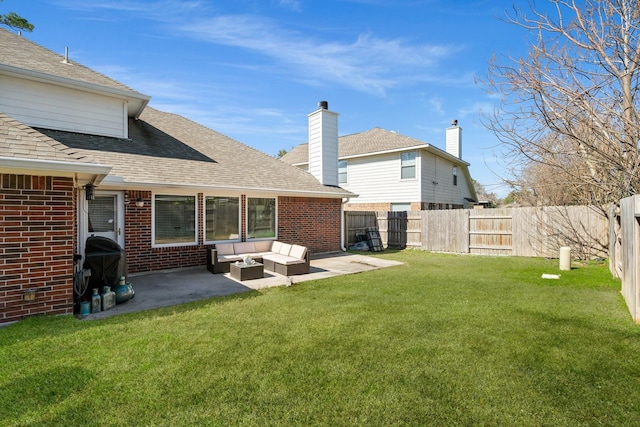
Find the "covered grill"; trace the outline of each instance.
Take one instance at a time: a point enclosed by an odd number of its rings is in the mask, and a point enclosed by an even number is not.
[[[87,238],[85,250],[85,260],[83,268],[91,270],[90,281],[84,296],[89,296],[94,288],[99,288],[101,293],[103,286],[110,286],[114,289],[121,276],[127,276],[127,263],[125,250],[116,242],[108,238],[96,236]]]

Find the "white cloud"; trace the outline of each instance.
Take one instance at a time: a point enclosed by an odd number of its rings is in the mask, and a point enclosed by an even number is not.
[[[421,82],[437,82],[445,84],[455,84],[472,79],[467,76],[458,77],[452,73],[443,73],[439,68],[442,61],[451,57],[460,50],[452,45],[415,43],[406,39],[384,39],[371,34],[346,34],[339,40],[322,39],[320,34],[304,33],[283,28],[274,20],[257,15],[240,14],[211,16],[216,4],[194,0],[190,1],[164,0],[153,2],[131,0],[121,1],[99,1],[57,0],[59,6],[85,12],[93,12],[91,15],[100,19],[110,19],[106,14],[97,12],[126,12],[129,17],[133,16],[162,23],[166,31],[219,45],[241,48],[245,53],[259,55],[271,61],[268,71],[281,73],[288,79],[314,86],[332,84],[383,97],[389,89],[400,85]],[[294,10],[300,8],[300,0],[275,0],[281,6]],[[248,66],[239,62],[238,66]]]
[[[433,71],[440,61],[451,55],[456,50],[453,46],[435,45],[413,45],[402,39],[383,39],[367,34],[359,35],[352,42],[336,41],[321,41],[297,32],[287,30],[275,25],[273,21],[253,15],[226,15],[202,20],[181,26],[180,30],[194,38],[222,45],[238,47],[275,60],[286,67],[287,71],[293,76],[302,76],[302,80],[337,83],[363,92],[384,95],[386,90],[405,81],[427,80],[434,77]]]

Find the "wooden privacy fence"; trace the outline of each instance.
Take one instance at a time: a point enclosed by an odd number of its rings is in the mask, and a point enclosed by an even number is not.
[[[358,241],[358,236],[368,227],[377,227],[385,247],[412,248],[430,251],[495,255],[557,257],[560,246],[571,246],[573,257],[584,259],[596,257],[607,257],[608,239],[608,219],[598,211],[588,206],[569,206],[565,207],[545,207],[457,210],[412,211],[408,212],[358,211],[345,211],[346,219],[345,224],[348,247]]]

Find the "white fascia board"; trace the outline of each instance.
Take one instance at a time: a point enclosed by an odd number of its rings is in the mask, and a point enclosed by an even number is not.
[[[120,189],[124,188],[131,189],[161,190],[159,189],[172,190],[180,190],[206,192],[223,192],[236,194],[240,193],[245,194],[253,194],[260,193],[274,195],[297,197],[343,198],[346,197],[357,197],[357,195],[340,188],[336,192],[330,191],[325,192],[310,190],[292,190],[277,188],[249,187],[233,186],[219,186],[191,185],[151,182],[130,182],[126,181],[120,177],[109,175],[100,183],[103,189],[111,188],[116,189]]]
[[[132,90],[128,90],[113,88],[91,83],[48,74],[20,68],[11,66],[4,64],[0,64],[0,74],[61,86],[76,89],[81,89],[93,93],[128,99],[131,107],[129,113],[133,117],[137,118],[148,104],[151,97]]]
[[[33,159],[26,159],[11,157],[0,157],[0,168],[17,169],[27,169],[51,172],[65,172],[90,173],[103,175],[107,175],[111,170],[112,166],[91,163],[69,162],[45,160]]]
[[[112,167],[107,165],[88,163],[56,161],[33,159],[26,159],[11,157],[0,157],[0,170],[9,171],[16,173],[26,173],[30,174],[37,173],[57,174],[61,176],[68,176],[90,181],[97,185],[110,173]]]

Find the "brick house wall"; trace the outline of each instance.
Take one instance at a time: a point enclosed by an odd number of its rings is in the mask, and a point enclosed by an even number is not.
[[[0,174],[0,324],[39,314],[72,314],[74,310],[73,279],[73,255],[77,252],[76,241],[77,230],[76,195],[73,178]],[[151,248],[151,191],[125,191],[125,244],[129,273],[134,273],[206,265],[206,251],[211,245],[201,245],[170,248]],[[340,251],[341,199],[291,197],[278,197],[278,238],[282,241],[307,246],[312,254],[336,251]],[[204,241],[204,230],[200,221],[198,234],[200,243]],[[140,196],[145,202],[143,207],[137,207],[135,201]],[[202,208],[203,196],[198,194],[198,207]],[[241,232],[246,235],[244,220]],[[242,219],[247,217],[243,208]]]
[[[310,198],[294,197],[278,197],[278,239],[285,242],[298,244],[308,247],[312,254],[337,251],[341,251],[341,199]]]
[[[0,174],[0,323],[15,321],[35,314],[73,314],[73,257],[75,250],[75,234],[76,228],[74,179],[61,177]]]
[[[198,266],[206,264],[206,249],[213,245],[203,245],[204,239],[204,233],[202,221],[198,222],[198,245],[188,246],[153,248],[151,244],[152,238],[152,196],[150,191],[130,191],[125,192],[125,247],[129,274],[136,273]],[[203,200],[202,194],[199,194],[197,200],[198,211],[201,212]],[[138,207],[135,202],[139,196],[144,200],[144,207]]]
[[[125,247],[129,274],[152,271],[198,266],[206,264],[206,250],[214,245],[204,244],[204,231],[202,221],[198,223],[198,244],[193,246],[153,248],[151,244],[152,232],[152,195],[150,191],[129,190],[125,194]],[[340,233],[341,221],[340,213],[341,199],[308,198],[300,197],[278,197],[278,239],[284,242],[298,244],[308,247],[312,254],[336,251],[341,249]],[[242,195],[241,230],[242,240],[246,240],[246,195]],[[202,212],[203,196],[200,192],[197,199],[198,212]],[[144,201],[144,207],[137,207],[135,201],[140,196]]]

